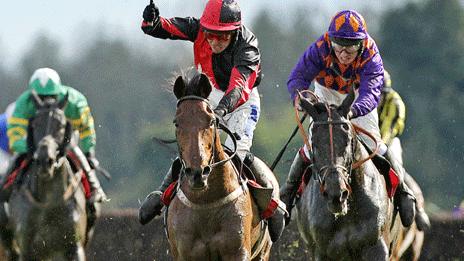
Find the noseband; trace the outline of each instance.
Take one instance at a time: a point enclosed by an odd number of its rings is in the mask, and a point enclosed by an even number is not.
[[[214,162],[214,156],[216,148],[213,144],[212,148],[212,155],[210,159],[209,163],[203,170],[202,174],[207,175],[210,173],[213,168],[217,166],[225,163],[230,160],[236,155],[237,149],[237,139],[235,135],[230,130],[227,126],[220,122],[216,121],[214,123],[214,135],[212,141],[212,145],[216,139],[217,129],[221,129],[231,137],[234,147],[233,153],[227,158],[217,162]],[[177,108],[183,101],[190,100],[198,100],[203,102],[212,110],[211,105],[207,99],[199,96],[193,95],[188,95],[178,99],[177,104]],[[184,160],[180,157],[182,168],[185,169],[185,164]]]
[[[206,175],[209,174],[212,169],[217,166],[231,160],[236,154],[237,148],[237,138],[222,122],[215,121],[214,126],[214,134],[212,142],[212,155],[209,164],[203,169],[207,169]],[[247,191],[247,188],[241,181],[239,172],[236,169],[237,178],[240,184],[234,191],[230,193],[226,196],[222,198],[212,202],[204,204],[200,204],[194,203],[187,197],[180,187],[180,183],[177,183],[177,195],[179,199],[182,203],[190,208],[198,210],[200,209],[204,210],[205,209],[217,208],[231,202]],[[214,162],[215,147],[214,143],[217,136],[216,135],[217,129],[221,129],[229,135],[233,141],[234,149],[233,153],[227,158],[218,162]],[[180,103],[186,100],[198,100],[204,102],[211,110],[211,106],[208,100],[202,97],[197,96],[193,95],[188,95],[190,96],[185,96],[179,99],[177,103],[177,108]],[[185,169],[185,163],[180,154],[182,169]],[[232,163],[232,165],[235,170],[235,166]],[[206,173],[203,171],[202,175]]]
[[[346,124],[351,127],[351,122],[343,118],[339,120],[334,120],[332,117],[332,113],[328,105],[326,103],[326,108],[328,115],[327,121],[317,121],[313,122],[314,126],[319,125],[328,125],[329,129],[329,135],[330,157],[330,163],[325,165],[316,170],[313,162],[312,166],[315,176],[319,182],[320,186],[320,190],[323,192],[325,189],[325,179],[328,174],[331,170],[335,170],[339,169],[342,170],[342,176],[343,180],[349,191],[351,194],[351,189],[350,185],[349,185],[351,181],[352,165],[354,154],[354,142],[355,138],[353,137],[351,141],[351,156],[348,161],[347,166],[349,167],[335,163],[335,157],[333,135],[333,129],[334,125],[341,125]],[[315,153],[313,148],[312,153],[312,158],[315,159],[314,155]],[[352,127],[349,128],[352,129]]]

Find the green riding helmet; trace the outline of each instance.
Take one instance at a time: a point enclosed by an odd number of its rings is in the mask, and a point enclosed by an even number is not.
[[[30,79],[29,84],[29,88],[34,90],[40,95],[55,95],[59,94],[63,87],[61,84],[60,78],[58,74],[55,70],[48,68],[40,68],[35,71]]]

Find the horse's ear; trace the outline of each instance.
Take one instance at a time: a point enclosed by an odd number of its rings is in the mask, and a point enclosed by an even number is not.
[[[212,90],[212,88],[211,83],[209,79],[205,74],[201,73],[199,83],[199,85],[201,97],[206,98],[208,97]]]
[[[177,98],[178,99],[182,98],[185,94],[185,90],[186,88],[185,83],[182,76],[180,76],[175,80],[174,87],[174,93]]]
[[[31,90],[31,95],[33,99],[33,101],[37,108],[40,108],[44,106],[44,104],[43,100],[42,100],[34,89]]]
[[[303,108],[313,119],[319,114],[317,110],[314,105],[314,104],[311,103],[308,98],[305,98],[299,91],[298,94],[301,108]]]
[[[346,117],[347,117],[353,103],[355,98],[355,93],[354,88],[351,88],[351,90],[348,95],[343,101],[342,103],[338,108],[339,113],[343,116]]]
[[[68,103],[68,99],[69,93],[67,92],[64,98],[60,101],[59,100],[58,107],[59,109],[63,109],[67,104]]]

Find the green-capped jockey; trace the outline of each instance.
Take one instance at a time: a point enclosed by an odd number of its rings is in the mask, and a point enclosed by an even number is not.
[[[84,153],[94,152],[96,140],[94,125],[94,121],[92,116],[86,99],[84,95],[75,89],[61,84],[60,78],[58,74],[55,70],[48,68],[40,68],[34,72],[29,82],[29,88],[16,100],[16,107],[11,118],[8,120],[8,129],[7,133],[9,138],[9,146],[11,151],[20,154],[28,152],[26,139],[29,120],[35,115],[36,110],[31,93],[32,89],[36,91],[38,95],[45,96],[52,95],[57,96],[58,101],[62,99],[68,94],[68,102],[64,110],[66,117],[71,123],[74,130],[78,130],[80,135],[80,146]]]

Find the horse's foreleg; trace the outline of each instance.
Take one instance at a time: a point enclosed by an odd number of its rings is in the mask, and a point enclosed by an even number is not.
[[[79,241],[78,243],[67,249],[67,250],[65,253],[65,259],[71,261],[85,261],[86,259],[84,249],[81,243]]]
[[[362,251],[361,255],[361,259],[367,261],[376,260],[383,261],[381,260],[388,261],[389,259],[389,255],[387,246],[384,240],[381,238],[373,245],[369,247],[364,248]]]
[[[11,229],[6,225],[4,226],[0,226],[0,237],[4,250],[7,260],[11,261],[15,261],[19,258],[18,254],[14,248],[13,245],[14,233],[13,229]]]

